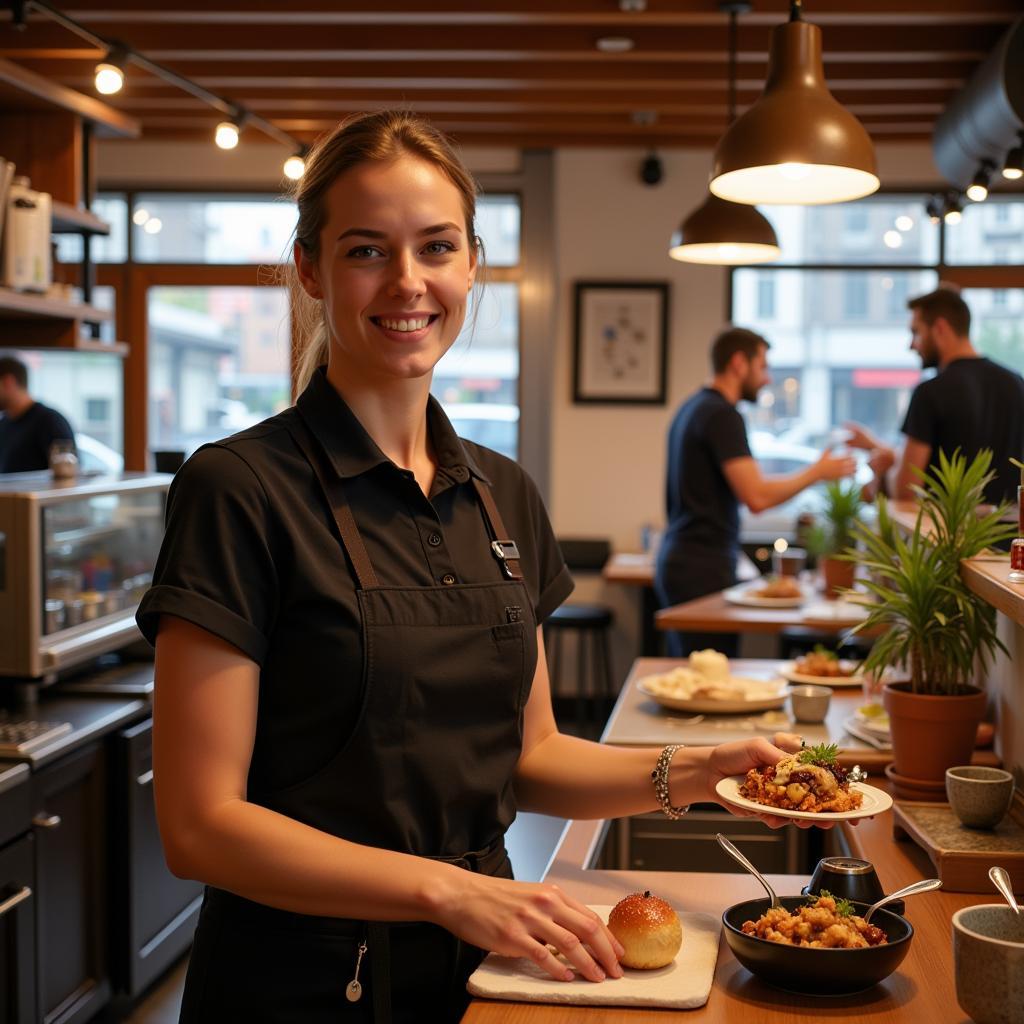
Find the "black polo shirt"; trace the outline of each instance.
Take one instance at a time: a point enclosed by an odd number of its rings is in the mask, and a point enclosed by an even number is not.
[[[338,749],[338,738],[351,730],[361,699],[363,652],[354,577],[338,539],[330,509],[313,472],[287,430],[299,414],[294,407],[236,435],[198,450],[177,473],[169,493],[165,536],[150,589],[136,616],[142,633],[154,644],[161,614],[177,615],[228,641],[260,666],[259,718],[252,767],[261,789],[274,789],[301,780]],[[489,484],[510,536],[517,543],[527,590],[539,623],[569,595],[573,586],[536,486],[518,464],[495,452],[458,438],[438,402],[429,399],[428,428],[439,465],[428,501],[411,472],[398,467],[385,456],[319,369],[297,403],[345,484],[345,492],[381,587],[497,582],[503,579],[470,475]],[[265,755],[272,750],[288,752],[286,757]]]
[[[44,470],[50,467],[50,447],[55,440],[69,440],[74,442],[74,434],[68,421],[62,414],[36,400],[20,417],[14,418],[7,415],[0,417],[0,473],[12,473]]]

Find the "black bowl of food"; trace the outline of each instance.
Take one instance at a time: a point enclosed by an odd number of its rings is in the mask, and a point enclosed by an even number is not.
[[[867,927],[862,921],[869,904],[831,898],[827,894],[820,896],[780,897],[780,902],[787,913],[770,910],[770,900],[765,897],[733,905],[722,914],[726,941],[739,962],[764,983],[789,991],[817,995],[843,995],[868,989],[893,973],[906,956],[914,930],[906,919],[882,908],[874,913]]]

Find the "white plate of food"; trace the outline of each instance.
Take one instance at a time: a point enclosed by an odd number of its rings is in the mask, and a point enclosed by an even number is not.
[[[862,805],[857,809],[844,812],[824,812],[789,810],[765,805],[743,797],[739,793],[739,789],[744,781],[744,777],[739,776],[723,779],[716,787],[716,792],[721,799],[727,803],[757,813],[789,818],[825,821],[842,821],[870,817],[888,810],[892,807],[892,799],[885,791],[863,783],[851,783],[850,788],[862,794],[863,800]]]
[[[724,591],[723,595],[726,602],[740,606],[770,608],[794,608],[802,606],[808,599],[808,595],[796,580],[791,577],[780,577],[771,579],[764,578],[732,587]]]
[[[801,658],[783,664],[780,668],[780,674],[792,683],[830,686],[834,688],[851,687],[862,687],[865,677],[859,670],[861,664],[855,661],[840,659],[835,653],[824,648],[819,647]]]
[[[784,705],[788,690],[784,679],[768,680],[739,677],[730,677],[688,697],[674,696],[671,690],[665,685],[664,676],[649,676],[636,681],[638,690],[665,708],[693,713],[711,714],[754,713],[780,708]]]

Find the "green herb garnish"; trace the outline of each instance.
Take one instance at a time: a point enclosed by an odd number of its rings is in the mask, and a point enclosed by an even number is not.
[[[805,764],[822,762],[826,765],[835,764],[840,747],[835,744],[826,744],[822,743],[812,747],[806,747],[799,752],[798,761]]]
[[[848,899],[837,897],[832,894],[827,890],[822,890],[817,894],[809,894],[807,898],[808,904],[812,903],[816,906],[819,899],[824,898],[828,898],[834,901],[836,908],[836,914],[841,917],[854,916],[855,909],[852,904]]]
[[[814,646],[813,653],[826,657],[831,660],[838,661],[838,653],[826,647],[824,644],[819,643]],[[1024,471],[1022,471],[1022,475],[1024,475]]]

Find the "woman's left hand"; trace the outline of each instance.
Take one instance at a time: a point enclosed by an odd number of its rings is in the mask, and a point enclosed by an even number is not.
[[[708,760],[708,788],[711,800],[721,803],[714,788],[722,779],[739,775],[745,775],[748,770],[775,764],[785,756],[801,749],[802,741],[800,736],[787,733],[776,733],[772,742],[763,737],[721,744],[713,748]],[[780,828],[790,823],[802,828],[816,827],[829,829],[833,824],[828,822],[820,823],[805,819],[797,819],[750,811],[731,805],[725,805],[730,812],[737,816],[756,816],[771,828]]]

